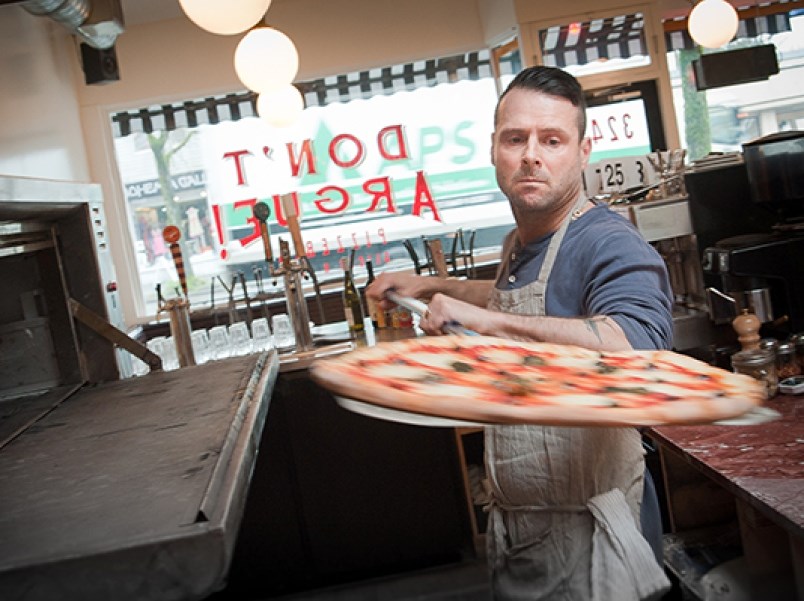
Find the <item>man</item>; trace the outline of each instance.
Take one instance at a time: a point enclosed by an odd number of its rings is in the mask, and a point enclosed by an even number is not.
[[[429,278],[397,273],[381,273],[367,293],[380,300],[391,287],[404,296],[431,299],[419,326],[429,334],[438,334],[447,322],[456,322],[479,333],[517,339],[577,345],[602,350],[669,348],[672,335],[672,296],[663,260],[627,221],[603,206],[589,202],[583,194],[582,175],[591,151],[591,142],[586,136],[585,100],[579,82],[562,70],[535,66],[519,73],[500,98],[496,111],[491,153],[498,184],[509,200],[517,227],[505,239],[496,282]],[[489,508],[488,551],[493,591],[496,599],[613,600],[658,598],[670,585],[639,528],[645,468],[640,435],[634,428],[570,428],[517,425],[485,428],[486,471],[493,493]]]

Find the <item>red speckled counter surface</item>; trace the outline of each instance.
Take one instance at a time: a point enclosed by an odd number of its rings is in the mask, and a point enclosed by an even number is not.
[[[653,428],[646,433],[659,444],[679,453],[695,467],[739,498],[753,506],[777,524],[795,536],[804,537],[804,396],[780,395],[768,401],[767,406],[781,412],[782,418],[774,422],[751,426],[666,426]]]

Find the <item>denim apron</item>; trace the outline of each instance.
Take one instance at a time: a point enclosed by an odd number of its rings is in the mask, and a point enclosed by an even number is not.
[[[500,600],[576,600],[623,601],[658,598],[670,585],[638,527],[643,484],[644,462],[640,435],[635,428],[592,428],[521,425],[486,426],[485,431],[486,466],[491,492],[487,546],[494,598]],[[569,223],[578,216],[587,199],[581,196],[550,242],[537,281],[516,290],[493,289],[488,304],[489,309],[518,314],[544,315],[548,280]],[[514,234],[507,240],[498,277],[504,277],[515,240]]]

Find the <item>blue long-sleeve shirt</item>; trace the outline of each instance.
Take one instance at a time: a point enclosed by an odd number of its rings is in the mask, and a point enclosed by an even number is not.
[[[619,324],[634,349],[659,349],[672,347],[673,331],[672,311],[673,297],[664,261],[630,222],[604,205],[598,205],[570,223],[549,279],[545,301],[547,315],[559,317],[609,316]],[[536,280],[552,235],[549,234],[522,247],[516,242],[508,269],[500,274],[496,286],[501,289],[516,289]]]

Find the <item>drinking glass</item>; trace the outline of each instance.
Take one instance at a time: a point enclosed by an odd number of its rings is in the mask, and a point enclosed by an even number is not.
[[[198,330],[192,330],[191,337],[192,345],[196,364],[203,364],[210,360],[210,353],[211,349],[208,334],[206,329],[200,329]]]
[[[166,371],[170,371],[178,369],[180,367],[176,348],[174,338],[171,336],[166,338],[163,343],[163,369]]]
[[[142,360],[137,357],[132,356],[132,371],[133,375],[137,377],[146,375],[150,370],[149,365]]]
[[[273,342],[270,327],[266,318],[257,318],[252,321],[252,337],[253,347],[255,351],[264,351],[273,348]]]
[[[233,356],[241,356],[249,354],[252,350],[252,343],[246,322],[237,322],[230,325],[229,332],[231,351]]]
[[[210,357],[217,360],[226,358],[231,355],[231,349],[229,337],[226,325],[213,326],[209,331],[209,337],[211,349]]]
[[[283,313],[274,315],[271,322],[274,339],[274,343],[277,349],[282,350],[286,350],[295,346],[295,337],[291,322],[288,314]]]

